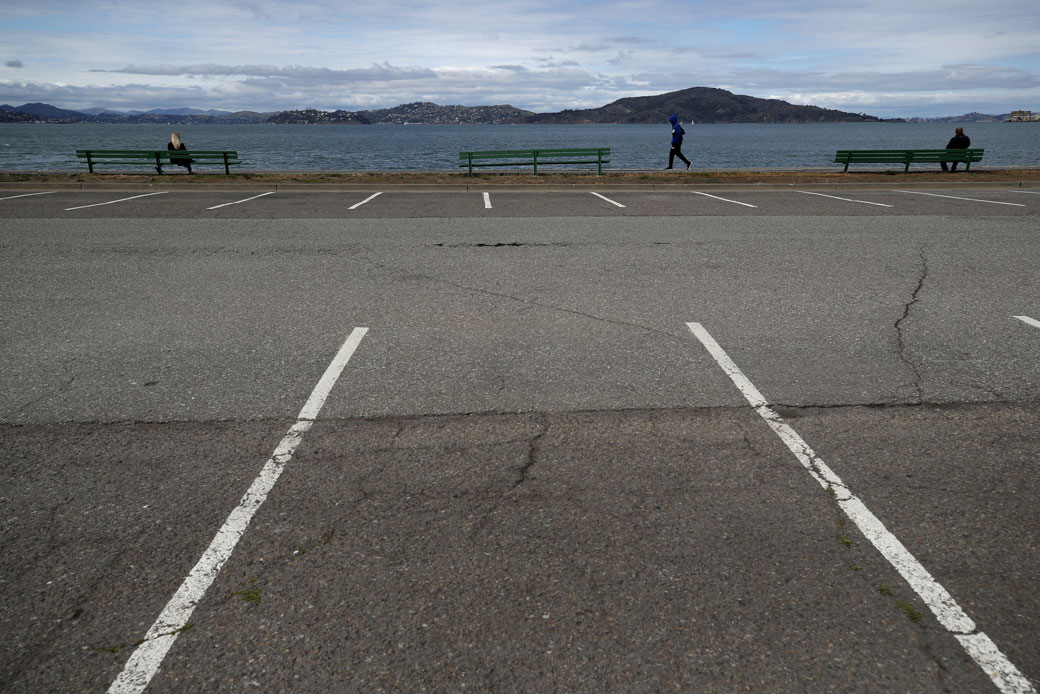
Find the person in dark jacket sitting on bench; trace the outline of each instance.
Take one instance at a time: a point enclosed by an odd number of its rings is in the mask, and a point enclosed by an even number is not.
[[[167,150],[187,150],[187,148],[180,138],[179,134],[175,132],[171,134],[171,139],[167,146]],[[188,157],[179,156],[171,156],[170,160],[172,164],[175,164],[179,166],[186,167],[189,174],[192,174],[191,163],[194,161]]]
[[[946,149],[966,149],[970,147],[970,138],[964,134],[962,126],[955,129],[955,134],[946,145]],[[954,161],[951,164],[950,172],[955,172],[957,167],[958,162]],[[947,162],[940,162],[942,171],[948,171]]]

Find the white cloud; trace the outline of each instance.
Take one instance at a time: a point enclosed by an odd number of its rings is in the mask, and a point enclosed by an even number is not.
[[[94,69],[90,72],[121,73],[139,75],[153,75],[222,76],[278,78],[300,82],[347,82],[380,81],[403,79],[429,79],[436,78],[436,73],[430,69],[417,67],[402,68],[393,66],[388,63],[374,64],[369,68],[338,70],[321,67],[292,66],[280,67],[269,65],[242,65],[232,66],[209,63],[185,66],[162,65],[156,66],[130,66],[115,70]]]

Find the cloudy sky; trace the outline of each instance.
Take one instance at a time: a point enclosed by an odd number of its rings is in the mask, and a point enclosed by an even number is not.
[[[618,98],[660,93],[695,86],[714,86],[741,93],[888,117],[954,115],[972,111],[1000,114],[1019,107],[1040,112],[1040,0],[867,0],[832,2],[821,0],[485,0],[366,2],[343,0],[181,0],[175,3],[132,0],[0,0],[0,102],[12,105],[40,101],[66,108],[152,109],[188,106],[205,109],[270,111],[297,108],[364,110],[422,100],[445,104],[509,104],[537,112],[600,106]]]

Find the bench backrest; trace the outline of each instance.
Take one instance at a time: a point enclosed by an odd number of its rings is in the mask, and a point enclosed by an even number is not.
[[[519,158],[533,159],[537,157],[584,156],[592,156],[601,157],[610,156],[611,148],[550,148],[546,149],[496,150],[470,151],[459,151],[459,160],[478,159]]]
[[[167,159],[174,156],[181,157],[223,159],[225,155],[229,158],[238,158],[238,151],[230,150],[113,150],[77,149],[76,153],[78,158],[85,159],[89,156],[93,158],[103,158],[126,159],[146,158],[153,159],[158,155],[160,159]]]
[[[955,160],[976,162],[981,160],[983,155],[984,150],[980,148],[973,149],[946,149],[924,150],[911,150],[911,156],[913,161],[927,161],[931,162],[942,161],[950,161]]]

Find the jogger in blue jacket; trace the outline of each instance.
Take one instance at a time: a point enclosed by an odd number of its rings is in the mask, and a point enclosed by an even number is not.
[[[683,127],[679,124],[677,114],[673,114],[669,118],[672,128],[672,137],[669,155],[668,169],[672,169],[675,156],[678,156],[682,161],[686,163],[686,169],[690,168],[691,163],[683,154],[681,149],[684,133]]]

